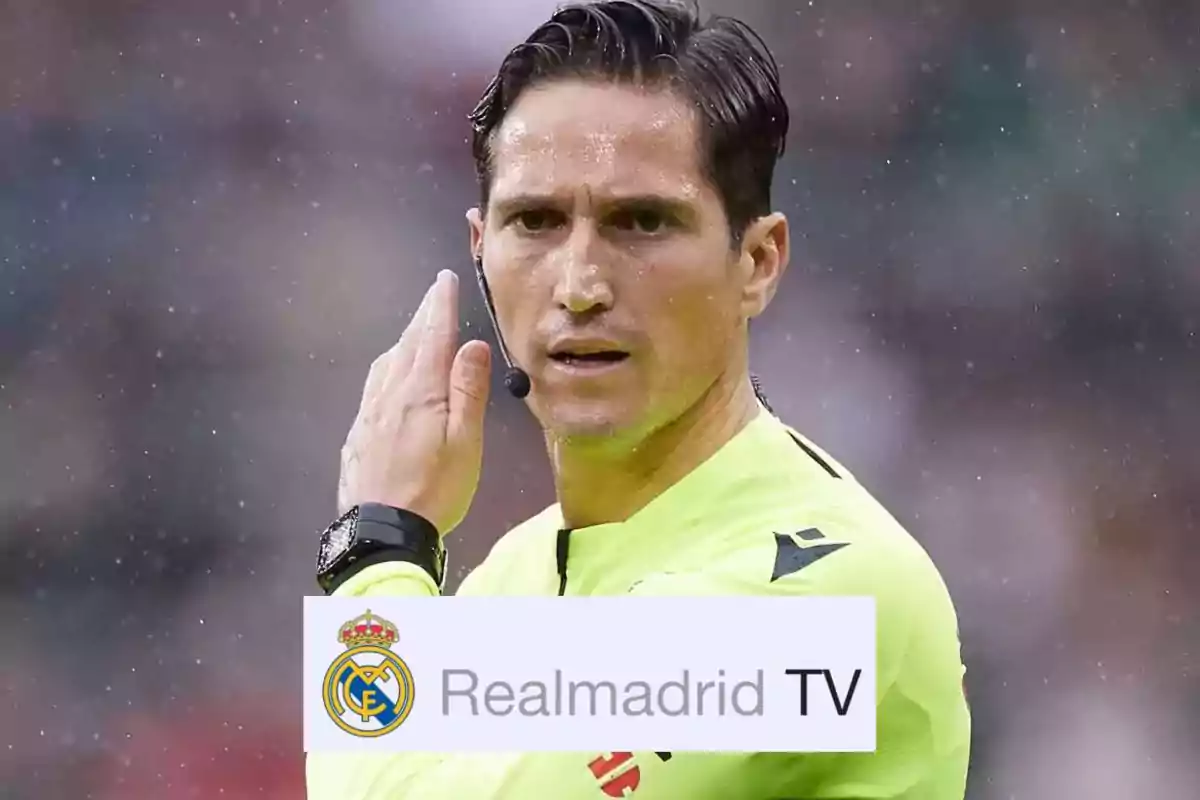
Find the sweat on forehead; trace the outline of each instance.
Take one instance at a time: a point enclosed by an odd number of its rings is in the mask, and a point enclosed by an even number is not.
[[[536,183],[597,187],[613,184],[634,184],[645,190],[657,184],[678,192],[680,183],[699,183],[701,164],[697,136],[698,114],[688,101],[667,90],[580,81],[557,81],[523,92],[493,137],[492,156],[493,191],[503,193],[518,186],[522,191],[563,189],[567,186],[531,186]]]

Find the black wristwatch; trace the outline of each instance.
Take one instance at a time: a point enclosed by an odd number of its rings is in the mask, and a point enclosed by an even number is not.
[[[318,585],[327,595],[331,594],[345,581],[370,565],[391,561],[404,561],[421,567],[431,576],[440,589],[444,581],[446,554],[436,527],[424,517],[406,510],[375,503],[366,503],[352,508],[328,527],[321,536],[316,568]]]

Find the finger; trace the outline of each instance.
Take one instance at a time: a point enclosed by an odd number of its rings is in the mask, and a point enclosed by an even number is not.
[[[449,386],[449,417],[447,427],[447,437],[450,442],[481,452],[485,415],[490,387],[490,374],[491,356],[490,349],[485,342],[475,340],[466,343],[457,352],[451,368]]]
[[[365,383],[358,413],[360,418],[378,397],[388,373],[393,350],[389,349],[375,359],[371,366]]]
[[[432,292],[431,301],[412,368],[412,373],[421,382],[419,393],[424,400],[448,401],[450,375],[458,342],[458,278],[452,271],[444,270],[439,274]]]
[[[372,403],[384,395],[390,378],[398,374],[402,377],[408,371],[403,362],[410,364],[418,342],[430,302],[431,288],[426,293],[401,336],[391,348],[376,359],[373,365],[364,392],[363,403],[360,414]]]
[[[428,288],[421,304],[397,345],[393,349],[393,355],[389,368],[389,377],[397,377],[402,378],[409,373],[416,353],[428,322],[428,318],[435,301],[436,282]]]

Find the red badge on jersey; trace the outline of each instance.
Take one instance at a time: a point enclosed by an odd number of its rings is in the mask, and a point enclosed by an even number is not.
[[[602,753],[587,765],[595,778],[599,781],[601,790],[609,797],[624,798],[634,794],[640,783],[640,770],[634,761],[633,752],[615,752],[613,753]]]

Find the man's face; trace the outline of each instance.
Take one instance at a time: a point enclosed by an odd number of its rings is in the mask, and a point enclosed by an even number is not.
[[[529,405],[545,429],[557,437],[638,437],[678,417],[735,367],[742,380],[746,311],[744,258],[731,248],[728,224],[719,196],[702,176],[695,110],[673,93],[570,79],[528,90],[508,113],[493,142],[493,182],[486,214],[472,213],[472,248],[483,260],[501,328],[514,360],[533,379]]]

